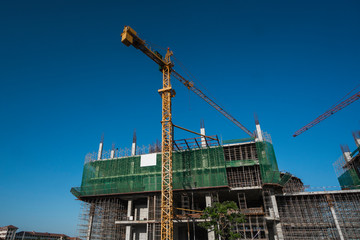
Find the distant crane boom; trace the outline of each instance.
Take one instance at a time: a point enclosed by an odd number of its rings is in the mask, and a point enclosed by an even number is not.
[[[317,124],[329,117],[338,111],[344,108],[354,102],[360,98],[360,91],[350,97],[346,99],[338,104],[337,104],[318,117],[314,120],[303,127],[297,131],[293,134],[293,137],[295,137],[306,131]]]

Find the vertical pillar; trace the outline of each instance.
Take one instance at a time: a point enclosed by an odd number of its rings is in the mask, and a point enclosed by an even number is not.
[[[87,238],[85,239],[90,240],[91,238],[93,224],[93,220],[95,211],[95,204],[91,204],[90,208],[89,217],[90,215],[89,220],[88,227]]]
[[[334,208],[333,199],[332,200],[331,195],[326,195],[326,200],[327,198],[328,205],[331,211],[332,215],[333,216],[336,227],[339,234],[340,240],[344,240],[344,239],[341,228],[339,224],[337,216]]]
[[[99,145],[98,156],[97,160],[100,160],[102,158],[103,144],[104,138],[104,134],[102,134],[101,140]]]
[[[136,154],[136,140],[137,142],[136,134],[136,130],[134,130],[133,137],[133,139],[131,151],[131,156],[135,156]]]
[[[211,195],[206,195],[205,198],[206,207],[211,207],[212,205],[212,199]],[[209,231],[208,234],[208,240],[215,240],[215,235],[214,231]]]
[[[343,153],[343,156],[346,162],[350,162],[352,158],[351,157],[351,153],[349,148],[348,145],[342,145],[340,146]]]
[[[200,123],[200,134],[205,135],[206,135],[205,132],[205,128],[203,119]],[[206,141],[205,137],[202,136],[201,139],[201,147],[206,147],[207,145],[206,146]]]
[[[256,133],[256,141],[260,141],[261,142],[263,141],[263,137],[261,129],[258,118],[255,114]]]
[[[147,215],[146,220],[150,220],[150,196],[148,196],[147,199]],[[146,239],[148,239],[149,233],[149,227],[150,229],[149,225],[152,223],[147,222],[146,225]]]
[[[127,215],[128,220],[131,220],[132,208],[133,202],[132,200],[128,200]],[[131,230],[131,225],[127,225],[129,226],[126,226],[126,229],[125,240],[131,240],[131,235],[132,237]]]
[[[354,133],[353,131],[353,135],[355,142],[356,145],[359,149],[360,145],[360,131],[355,131]]]
[[[276,199],[275,195],[271,195],[270,197],[273,209],[273,214],[275,218],[274,226],[276,230],[277,239],[280,240],[284,240],[283,231],[282,233],[282,228],[280,220],[280,218],[277,205]]]
[[[110,159],[113,159],[115,156],[115,145],[113,142],[111,151],[110,155]]]

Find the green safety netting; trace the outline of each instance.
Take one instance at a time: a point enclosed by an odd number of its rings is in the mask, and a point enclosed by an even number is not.
[[[291,177],[291,175],[292,174],[286,173],[282,176],[280,176],[280,172],[278,168],[277,162],[273,146],[271,143],[266,141],[261,141],[263,142],[256,142],[256,147],[259,160],[262,182],[265,184],[279,184],[283,186],[284,186]]]
[[[245,142],[254,141],[255,139],[254,137],[250,137],[250,138],[237,139],[225,140],[222,141],[223,144],[228,144],[237,143],[241,143]]]
[[[351,168],[343,173],[338,179],[339,182],[342,188],[359,189],[360,187],[360,180],[355,170],[356,169]]]
[[[77,197],[93,195],[140,192],[149,191],[161,191],[161,154],[157,154],[156,166],[140,167],[140,156],[129,157],[107,160],[102,160],[86,163],[84,167],[81,187],[72,189],[71,192]],[[227,180],[224,156],[223,147],[213,147],[194,150],[190,150],[173,153],[173,189],[187,189],[226,186],[228,185]]]

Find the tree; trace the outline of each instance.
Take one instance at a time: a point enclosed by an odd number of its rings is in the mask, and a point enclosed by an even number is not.
[[[208,230],[209,231],[213,231],[221,237],[221,239],[228,240],[232,240],[242,237],[234,228],[237,223],[241,223],[245,221],[243,213],[241,214],[235,202],[231,201],[226,201],[222,203],[216,202],[212,207],[206,207],[201,218],[206,220],[204,222],[200,223],[199,226]]]

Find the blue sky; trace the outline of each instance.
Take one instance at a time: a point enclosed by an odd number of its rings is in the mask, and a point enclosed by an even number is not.
[[[121,43],[120,36],[124,25],[131,25],[145,40],[165,48],[170,47],[181,62],[207,90],[207,94],[211,95],[247,128],[254,131],[253,113],[257,113],[263,129],[271,133],[280,169],[291,172],[313,187],[338,185],[332,164],[341,154],[339,144],[349,144],[351,150],[355,148],[351,132],[360,128],[359,114],[360,102],[354,103],[297,138],[292,137],[293,133],[329,108],[359,83],[360,75],[360,1],[180,1],[173,3],[156,1],[0,1],[0,108],[1,112],[0,125],[1,166],[0,171],[0,226],[12,224],[23,230],[64,233],[75,237],[80,203],[69,192],[71,187],[80,185],[85,154],[97,150],[101,134],[105,134],[105,150],[114,142],[118,148],[131,147],[132,133],[136,127],[139,145],[150,144],[161,137],[161,99],[157,91],[161,86],[161,75],[156,65],[143,54],[132,47],[128,48]],[[205,121],[207,134],[221,136],[224,140],[247,137],[242,131],[197,96],[190,92],[174,79],[173,85],[177,93],[173,106],[174,124],[198,131],[201,118]],[[176,131],[175,138],[192,136]],[[173,68],[182,73],[179,66]]]

